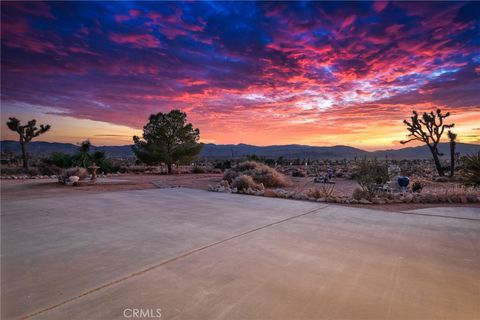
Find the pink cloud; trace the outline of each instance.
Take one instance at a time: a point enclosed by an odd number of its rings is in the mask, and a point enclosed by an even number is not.
[[[373,6],[373,7],[376,12],[380,12],[384,10],[387,6],[388,5],[388,1],[376,1]]]
[[[150,34],[121,34],[113,33],[109,35],[110,40],[120,44],[128,44],[138,48],[156,48],[161,47],[161,43],[157,38]]]

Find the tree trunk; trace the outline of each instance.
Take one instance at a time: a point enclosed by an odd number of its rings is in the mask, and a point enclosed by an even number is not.
[[[172,165],[173,164],[169,163],[167,165],[167,174],[171,174],[172,172]]]
[[[455,152],[456,144],[453,140],[450,144],[450,153],[451,157],[450,162],[450,177],[452,177],[454,176],[455,164]]]
[[[439,175],[440,176],[444,176],[444,172],[439,159],[438,152],[436,148],[437,147],[433,147],[429,146],[429,148],[432,154],[437,171]]]
[[[24,169],[27,170],[28,170],[28,160],[26,150],[26,144],[24,143],[20,143],[22,152],[23,166]]]

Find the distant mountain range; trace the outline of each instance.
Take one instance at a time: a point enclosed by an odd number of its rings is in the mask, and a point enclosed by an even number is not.
[[[426,146],[410,147],[394,150],[384,150],[371,152],[356,148],[347,146],[338,146],[324,147],[301,145],[289,145],[257,146],[244,144],[230,145],[205,144],[200,156],[201,158],[218,159],[239,158],[254,154],[260,157],[269,158],[275,158],[281,157],[292,159],[298,158],[305,159],[346,159],[369,157],[385,158],[387,156],[391,159],[414,159],[431,158],[430,152]],[[46,156],[54,152],[73,153],[78,150],[78,146],[70,143],[58,143],[42,142],[29,142],[28,151],[32,156]],[[110,157],[121,158],[132,157],[133,153],[130,145],[122,146],[92,146],[92,150],[99,150],[103,151]],[[461,154],[472,154],[480,151],[480,145],[474,144],[458,143],[455,150]],[[2,152],[13,152],[20,154],[21,150],[18,142],[9,140],[0,141]],[[439,147],[440,152],[444,153],[444,157],[449,155],[449,143],[441,143]]]

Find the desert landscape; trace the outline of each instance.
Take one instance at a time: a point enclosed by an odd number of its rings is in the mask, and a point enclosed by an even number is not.
[[[480,319],[480,109],[479,4],[475,2],[415,2],[393,1],[333,2],[202,2],[2,1],[1,6],[2,52],[0,172],[1,246],[1,319],[466,319]]]

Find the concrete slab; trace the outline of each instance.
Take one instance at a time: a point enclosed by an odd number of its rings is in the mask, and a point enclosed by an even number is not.
[[[158,189],[91,194],[79,194],[74,196],[18,201],[2,200],[1,208],[2,306],[2,319],[18,318],[58,303],[161,261],[249,230],[321,207],[319,204],[294,201],[277,201],[265,198],[213,193],[199,190],[175,188],[162,190]]]
[[[59,202],[39,200],[2,204],[2,282],[2,319],[15,318],[38,312],[32,318],[45,319],[123,319],[125,309],[161,310],[163,319],[424,319],[444,318],[461,319],[474,319],[480,316],[480,225],[479,221],[418,214],[405,214],[330,205],[322,208],[316,203],[213,193],[183,189],[158,189],[87,196]]]
[[[435,216],[441,216],[457,218],[470,219],[475,219],[480,221],[480,208],[470,207],[439,207],[437,208],[428,208],[412,210],[405,211],[405,213],[411,213],[428,215]]]

